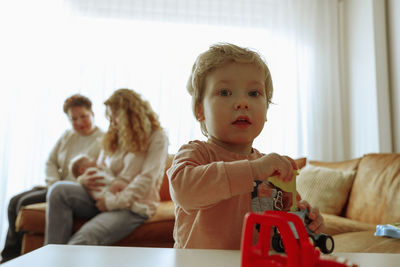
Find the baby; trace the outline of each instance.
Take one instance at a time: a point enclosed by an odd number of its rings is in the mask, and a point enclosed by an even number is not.
[[[89,175],[91,176],[95,173],[100,176],[104,178],[97,181],[105,185],[97,188],[101,191],[95,190],[88,191],[94,200],[100,197],[104,196],[107,191],[113,194],[116,194],[124,189],[128,185],[127,181],[120,179],[112,179],[113,176],[105,170],[98,167],[95,160],[92,159],[85,155],[79,155],[71,160],[70,170],[79,183],[82,183],[85,177]]]

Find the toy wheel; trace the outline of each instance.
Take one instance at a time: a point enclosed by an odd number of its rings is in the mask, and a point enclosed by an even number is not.
[[[284,248],[281,237],[279,234],[274,234],[272,238],[272,245],[273,249],[277,252],[282,253],[285,251]]]
[[[327,254],[329,254],[333,252],[334,248],[334,241],[332,237],[328,235],[321,235],[318,239],[316,243],[317,245],[317,247],[319,247],[322,253]]]

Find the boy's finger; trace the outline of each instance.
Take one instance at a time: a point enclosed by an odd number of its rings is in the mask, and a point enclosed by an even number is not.
[[[308,227],[309,227],[310,230],[316,233],[318,233],[322,232],[323,228],[323,220],[322,216],[320,216],[318,217],[310,223]]]
[[[319,209],[315,207],[314,207],[310,208],[310,210],[309,215],[311,219],[316,219],[318,217],[319,213]]]
[[[302,210],[309,209],[310,207],[309,203],[307,201],[303,200],[302,200],[298,202],[298,207]]]
[[[287,156],[284,156],[290,163],[292,167],[294,170],[298,170],[298,168],[296,162],[291,158]]]

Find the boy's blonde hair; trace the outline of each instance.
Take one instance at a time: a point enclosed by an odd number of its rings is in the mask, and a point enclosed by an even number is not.
[[[144,151],[147,149],[149,139],[154,131],[161,128],[157,115],[153,110],[148,102],[142,99],[140,95],[132,90],[128,89],[117,89],[104,103],[107,107],[108,112],[112,112],[118,121],[118,127],[111,122],[108,130],[103,139],[103,145],[105,153],[109,155],[114,154],[119,147],[121,147],[132,153]],[[111,116],[111,114],[106,115]]]
[[[263,71],[265,75],[265,88],[267,108],[271,102],[273,91],[273,87],[270,72],[263,58],[256,52],[248,48],[244,48],[228,43],[219,43],[211,46],[209,49],[198,56],[192,68],[192,71],[187,83],[187,89],[192,97],[192,110],[196,118],[198,118],[198,114],[197,107],[203,102],[205,87],[205,82],[207,75],[215,69],[228,62],[249,63],[253,63]],[[208,134],[204,121],[201,121],[201,131],[207,138]]]
[[[86,161],[91,161],[92,159],[86,155],[78,155],[71,159],[69,167],[70,172],[72,173],[75,178],[79,177],[81,174],[79,171],[79,169],[82,163]]]

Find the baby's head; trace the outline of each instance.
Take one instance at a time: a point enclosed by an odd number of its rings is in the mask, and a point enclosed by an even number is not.
[[[270,72],[262,57],[256,52],[247,48],[243,48],[232,44],[224,43],[219,43],[211,46],[209,49],[198,56],[192,68],[192,71],[187,84],[187,89],[192,97],[192,110],[196,118],[200,121],[202,133],[206,136],[208,136],[208,131],[205,122],[199,118],[199,106],[203,103],[207,77],[215,70],[226,65],[226,64],[235,62],[240,63],[248,63],[253,64],[264,74],[265,80],[263,81],[264,87],[264,93],[267,109],[271,102],[273,91],[273,87]]]
[[[70,171],[73,175],[76,178],[83,174],[86,170],[87,168],[92,167],[96,167],[96,161],[85,155],[78,155],[71,160],[70,167]]]

